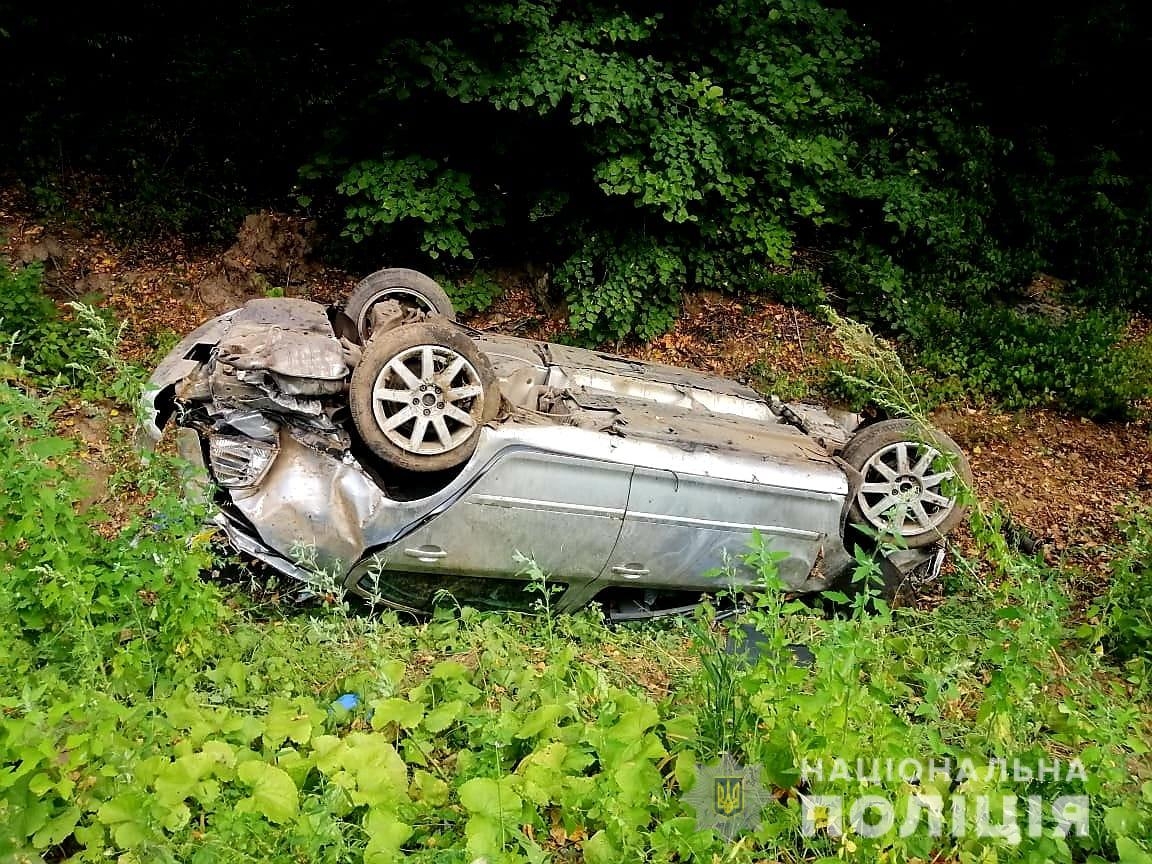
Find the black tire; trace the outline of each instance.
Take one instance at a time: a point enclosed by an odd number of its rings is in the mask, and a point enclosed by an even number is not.
[[[347,300],[344,311],[355,325],[363,345],[371,338],[371,330],[368,314],[371,307],[382,300],[393,299],[430,315],[437,315],[452,321],[456,320],[455,312],[450,299],[444,290],[431,278],[414,270],[402,268],[387,268],[375,272],[360,281]]]
[[[863,475],[863,484],[855,490],[848,518],[850,525],[863,524],[880,531],[887,523],[886,515],[892,508],[877,509],[900,493],[910,501],[898,530],[890,531],[899,535],[909,548],[921,548],[938,542],[964,520],[967,508],[957,498],[962,488],[972,489],[973,477],[968,461],[957,444],[944,433],[910,420],[899,419],[879,422],[861,429],[846,445],[840,457]],[[931,450],[948,461],[947,470],[939,470],[936,457],[920,468],[921,461]],[[930,482],[945,473],[949,468],[954,476]],[[889,484],[889,491],[875,491]],[[941,482],[949,484],[941,494]],[[899,462],[903,444],[903,465]],[[888,463],[890,454],[896,464]]]
[[[420,472],[448,470],[467,461],[475,450],[482,426],[498,416],[501,398],[498,381],[487,359],[466,334],[448,322],[436,319],[386,330],[369,340],[351,378],[349,396],[351,416],[364,443],[378,456],[398,468]],[[464,362],[448,382],[443,377],[461,358]],[[432,375],[423,375],[424,363],[432,365]]]

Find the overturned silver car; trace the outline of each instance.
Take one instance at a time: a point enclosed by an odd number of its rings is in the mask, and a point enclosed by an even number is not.
[[[523,560],[530,557],[562,591],[554,608],[571,610],[599,600],[612,618],[627,619],[683,611],[722,586],[709,572],[745,552],[755,531],[786,557],[780,564],[781,578],[795,592],[816,592],[838,585],[852,569],[854,547],[880,532],[901,540],[881,558],[893,581],[932,564],[942,537],[964,518],[956,493],[972,479],[965,459],[951,438],[903,420],[863,424],[861,417],[768,398],[731,380],[577,348],[470,330],[456,323],[448,297],[436,283],[415,271],[390,268],[363,279],[341,310],[298,299],[259,299],[205,323],[185,338],[155,370],[145,395],[146,432],[154,442],[173,424],[181,454],[207,469],[219,509],[214,518],[235,548],[290,576],[312,583],[322,571],[358,595],[403,610],[426,612],[445,591],[460,602],[491,608],[526,606]]]

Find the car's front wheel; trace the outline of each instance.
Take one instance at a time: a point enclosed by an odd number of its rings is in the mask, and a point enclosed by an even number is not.
[[[382,332],[370,339],[352,377],[350,387],[350,411],[362,439],[374,453],[399,468],[427,472],[450,469],[466,461],[475,450],[482,426],[496,417],[500,407],[499,383],[488,361],[466,334],[446,322],[431,321],[406,325]]]
[[[862,524],[881,534],[897,535],[909,549],[930,546],[954,529],[964,518],[966,510],[961,499],[964,490],[971,488],[973,481],[971,469],[959,446],[947,435],[913,421],[900,419],[884,421],[865,427],[853,436],[841,454],[844,461],[860,472],[863,480],[853,499],[849,514],[849,523]]]

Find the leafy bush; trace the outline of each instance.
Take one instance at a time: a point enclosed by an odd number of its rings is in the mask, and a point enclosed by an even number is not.
[[[159,515],[135,520],[111,540],[94,530],[93,515],[79,516],[75,507],[85,488],[83,473],[74,455],[74,442],[56,435],[49,418],[54,405],[33,399],[0,384],[0,448],[8,455],[0,469],[0,567],[6,632],[22,641],[26,661],[36,665],[51,664],[81,676],[96,676],[116,692],[130,692],[164,675],[167,657],[204,652],[208,630],[220,614],[212,590],[198,578],[208,559],[201,545],[189,547],[185,540],[197,530],[202,513],[175,498],[179,485],[154,503]],[[179,466],[158,458],[149,471],[168,479],[180,476]]]
[[[557,267],[555,280],[565,287],[565,296],[569,304],[570,324],[575,333],[595,338],[620,340],[633,333],[644,339],[649,339],[667,330],[675,320],[681,293],[686,281],[686,266],[675,251],[650,238],[633,238],[631,242],[623,245],[604,235],[594,235],[587,238],[581,249]]]
[[[68,322],[62,321],[56,306],[42,291],[43,266],[37,263],[24,267],[13,267],[0,257],[0,339],[15,360],[22,361],[36,373],[50,376],[63,374],[76,379],[74,364],[90,363],[95,359],[90,345],[80,337]]]
[[[934,374],[959,379],[978,393],[997,398],[1007,406],[1016,408],[1058,403],[1095,418],[1122,417],[1129,415],[1135,402],[1152,394],[1152,352],[1145,343],[1122,343],[1125,315],[1092,311],[1072,314],[1061,320],[1006,308],[989,307],[963,312],[936,307],[924,316],[931,333],[922,336],[920,360]]]
[[[489,309],[502,294],[503,288],[492,274],[477,271],[466,281],[447,281],[443,283],[455,309],[460,313],[481,312]]]
[[[444,254],[452,258],[472,258],[473,254],[469,244],[471,233],[498,223],[491,215],[492,205],[482,206],[467,174],[453,169],[440,169],[435,161],[417,155],[402,158],[365,161],[354,165],[345,172],[335,191],[353,202],[345,209],[346,235],[358,242],[373,235],[379,226],[397,225],[412,228],[418,237],[419,248],[432,259]]]
[[[732,2],[687,10],[611,9],[549,0],[517,0],[499,5],[438,8],[435,29],[443,39],[397,39],[374,79],[373,109],[393,119],[394,129],[423,128],[420,137],[397,131],[385,156],[356,146],[346,137],[305,171],[320,200],[335,178],[339,194],[351,200],[342,217],[350,237],[363,240],[377,227],[396,226],[388,241],[406,246],[412,234],[425,253],[460,257],[506,247],[559,261],[554,280],[568,299],[573,330],[591,338],[649,337],[669,326],[685,286],[776,291],[787,301],[814,307],[823,298],[818,276],[778,274],[798,243],[817,242],[830,249],[830,274],[853,314],[901,331],[914,326],[925,303],[967,309],[1023,281],[1043,262],[1038,239],[1018,236],[1016,192],[995,180],[1011,147],[955,108],[963,92],[933,84],[913,94],[891,92],[869,73],[878,48],[845,14],[811,0],[793,3]],[[489,139],[449,133],[455,123],[503,131]]]
[[[1152,515],[1144,508],[1135,508],[1129,511],[1127,519],[1122,526],[1127,543],[1110,566],[1110,582],[1097,612],[1100,617],[1103,641],[1116,656],[1123,660],[1139,659],[1145,666],[1146,671],[1152,671]]]
[[[472,254],[472,237],[497,224],[521,236],[516,245],[559,256],[556,281],[569,300],[573,329],[597,338],[648,337],[669,327],[683,286],[690,283],[737,289],[754,283],[766,263],[787,263],[798,231],[844,222],[851,206],[850,180],[860,155],[846,128],[864,140],[886,122],[861,87],[860,64],[870,48],[844,15],[809,1],[769,7],[740,2],[685,11],[624,11],[521,0],[507,4],[440,10],[437,29],[452,36],[433,42],[398,40],[379,72],[376,108],[432,130],[448,125],[449,117],[429,118],[429,105],[448,106],[453,117],[506,131],[492,140],[432,134],[384,156],[337,149],[314,162],[305,176],[321,180],[339,177],[339,193],[354,198],[344,215],[353,238],[366,236],[370,224],[435,218],[450,236],[420,240],[426,252]]]

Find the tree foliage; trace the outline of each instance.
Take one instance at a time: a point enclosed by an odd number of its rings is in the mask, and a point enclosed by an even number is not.
[[[80,169],[105,177],[105,211],[111,225],[207,227],[243,205],[296,203],[325,220],[365,259],[503,259],[549,265],[576,334],[592,339],[648,338],[669,327],[683,289],[762,290],[804,248],[847,309],[924,348],[939,347],[938,308],[963,316],[1000,306],[999,325],[1009,327],[1015,295],[1040,270],[1070,282],[1069,301],[1093,307],[1144,304],[1152,266],[1152,204],[1145,114],[1123,93],[1140,72],[1149,14],[1125,0],[1103,0],[1022,24],[1008,22],[992,4],[945,2],[929,20],[910,5],[849,3],[847,12],[815,0],[742,0],[681,6],[540,0],[384,4],[385,28],[302,0],[213,4],[183,10],[139,0],[63,21],[32,11],[8,13],[3,57],[15,97],[6,149],[50,203],[54,188],[42,178]]]

